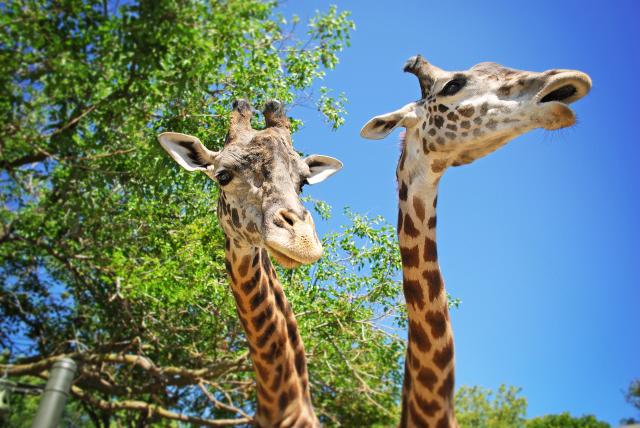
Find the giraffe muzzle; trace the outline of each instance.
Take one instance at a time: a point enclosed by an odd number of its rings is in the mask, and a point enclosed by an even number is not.
[[[541,127],[547,130],[555,130],[572,126],[576,123],[576,118],[575,114],[569,105],[583,97],[588,93],[591,87],[591,80],[587,74],[578,71],[568,70],[558,70],[550,77],[546,77],[547,81],[543,87],[535,96],[533,100],[536,106],[536,114],[534,115],[538,120]]]
[[[570,104],[578,100],[587,95],[591,88],[592,84],[590,77],[586,74],[578,71],[567,70],[560,72],[549,79],[544,86],[535,97],[535,101],[540,104],[552,102],[560,102],[564,104]]]
[[[318,260],[323,254],[323,248],[317,236],[314,223],[310,213],[305,210],[298,214],[291,210],[281,210],[274,215],[271,221],[267,221],[265,245],[267,249],[277,262],[286,268],[291,268],[296,267],[302,264],[311,264]]]

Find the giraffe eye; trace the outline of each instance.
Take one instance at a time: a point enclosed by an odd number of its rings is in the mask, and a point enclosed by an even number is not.
[[[221,171],[216,174],[216,178],[218,182],[221,186],[225,186],[227,184],[231,181],[233,177],[231,173],[228,171],[225,170]]]
[[[444,96],[450,96],[454,95],[458,92],[465,86],[466,82],[466,78],[455,78],[447,83],[442,90],[439,95]]]
[[[298,193],[302,193],[303,189],[304,186],[308,184],[309,184],[306,178],[304,178],[300,183]]]

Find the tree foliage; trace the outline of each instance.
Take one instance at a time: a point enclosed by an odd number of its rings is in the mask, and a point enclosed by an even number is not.
[[[333,128],[343,123],[344,97],[322,87],[314,97],[311,86],[339,61],[337,55],[348,43],[353,21],[333,7],[305,22],[278,14],[277,3],[251,0],[120,2],[89,0],[20,0],[1,3],[0,60],[0,182],[0,339],[6,371],[15,379],[44,379],[53,360],[67,355],[80,363],[70,408],[76,422],[102,426],[148,426],[162,419],[198,424],[245,425],[253,412],[255,388],[245,342],[224,272],[222,232],[215,216],[217,188],[202,175],[183,173],[159,148],[154,137],[162,130],[177,130],[197,136],[213,150],[223,143],[231,101],[242,96],[257,105],[274,97],[289,105],[312,100]],[[402,341],[392,332],[402,313],[398,311],[396,274],[400,263],[393,229],[379,220],[350,214],[351,222],[342,231],[325,237],[327,256],[314,266],[279,273],[298,318],[309,355],[313,398],[322,421],[328,425],[389,425],[397,416]],[[13,405],[31,411],[34,405],[28,398]],[[319,212],[326,213],[328,207],[316,203]]]
[[[586,415],[579,417],[573,417],[567,412],[557,415],[547,415],[530,419],[526,424],[526,428],[610,428],[611,426],[605,422],[599,421],[592,415]]]
[[[638,410],[640,410],[640,378],[632,380],[629,385],[625,394],[625,397],[628,403]]]
[[[501,385],[495,394],[492,390],[476,386],[472,387],[463,386],[456,393],[455,399],[458,422],[461,428],[610,428],[610,424],[597,420],[593,415],[586,415],[579,417],[573,417],[567,412],[556,415],[548,415],[526,419],[527,403],[526,398],[519,396],[521,389],[511,386]]]
[[[625,397],[626,401],[638,411],[640,411],[640,377],[631,381],[625,393]],[[634,417],[622,418],[621,423],[624,424],[633,424],[640,423],[640,421]]]
[[[463,386],[456,391],[455,402],[457,416],[460,427],[465,428],[524,428],[524,418],[526,413],[527,403],[526,399],[518,396],[520,389],[512,386],[501,385],[495,393],[488,389],[477,386],[469,387]]]

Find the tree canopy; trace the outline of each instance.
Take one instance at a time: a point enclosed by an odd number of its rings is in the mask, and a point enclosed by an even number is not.
[[[271,97],[288,104],[313,103],[332,128],[343,123],[343,97],[313,83],[338,64],[338,53],[348,45],[353,22],[334,6],[307,21],[279,15],[276,2],[251,0],[120,2],[90,0],[34,1],[18,0],[0,4],[0,75],[2,91],[0,102],[0,221],[0,325],[1,367],[12,379],[31,382],[44,380],[53,361],[67,355],[80,363],[67,413],[74,426],[147,426],[163,419],[215,426],[247,424],[253,412],[255,387],[245,341],[228,288],[223,260],[223,236],[215,215],[217,188],[203,175],[183,173],[160,149],[155,138],[164,129],[197,135],[209,148],[218,149],[224,141],[231,101],[242,96],[258,106]],[[316,265],[279,273],[298,318],[308,354],[314,404],[323,423],[329,426],[387,426],[397,419],[403,343],[392,328],[402,322],[397,274],[400,263],[394,229],[382,221],[350,213],[350,222],[339,232],[324,237],[327,255]],[[28,426],[34,399],[12,396],[12,426]],[[329,213],[326,204],[314,203],[319,214]],[[303,124],[293,118],[294,130]]]
[[[572,416],[567,412],[556,415],[546,415],[529,419],[525,418],[527,410],[527,400],[520,395],[521,389],[511,386],[501,385],[496,392],[489,389],[476,386],[472,387],[462,386],[456,393],[455,399],[458,422],[461,428],[610,428],[609,424],[598,420],[592,415],[586,415],[579,417]]]

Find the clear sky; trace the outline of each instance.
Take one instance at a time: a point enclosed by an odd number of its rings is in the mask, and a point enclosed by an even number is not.
[[[552,68],[578,69],[591,75],[594,85],[591,94],[574,105],[579,122],[574,128],[550,133],[540,130],[524,135],[497,152],[470,165],[449,170],[441,181],[437,230],[440,260],[448,291],[464,303],[452,314],[456,344],[457,385],[478,385],[495,388],[502,383],[520,386],[529,403],[529,416],[568,411],[577,416],[588,412],[615,425],[621,417],[638,416],[624,401],[622,391],[634,377],[640,377],[640,220],[639,183],[640,142],[638,136],[640,88],[640,3],[633,1],[419,1],[333,1],[342,9],[351,10],[357,26],[350,48],[341,54],[341,63],[322,83],[349,97],[347,124],[333,133],[312,109],[297,107],[290,114],[305,120],[305,128],[294,137],[299,150],[336,156],[345,163],[344,170],[327,182],[307,189],[305,193],[328,201],[337,211],[346,204],[358,212],[384,215],[392,225],[396,220],[395,168],[398,156],[398,130],[382,142],[360,139],[359,128],[372,116],[394,110],[419,97],[417,78],[401,71],[405,59],[418,53],[446,70],[465,69],[481,61],[493,61],[515,68],[540,71]],[[303,18],[311,16],[315,9],[327,10],[328,1],[290,2],[283,5],[284,13],[297,13]],[[338,226],[342,218],[320,230]]]

